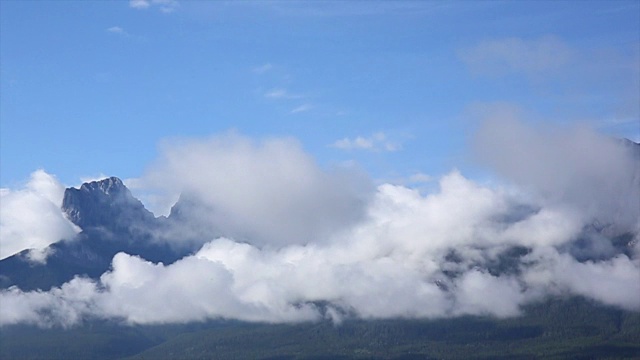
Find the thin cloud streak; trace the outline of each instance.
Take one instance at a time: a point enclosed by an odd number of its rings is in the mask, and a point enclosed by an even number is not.
[[[114,27],[107,28],[106,31],[112,34],[114,34],[126,37],[130,36],[131,35],[122,28],[118,26],[112,26]]]
[[[252,68],[252,70],[254,73],[263,74],[272,70],[274,66],[270,63],[265,63],[265,64]]]
[[[499,76],[521,72],[531,76],[537,76],[552,73],[568,64],[573,56],[572,50],[561,40],[552,36],[548,36],[533,40],[526,40],[519,38],[510,38],[481,41],[477,46],[459,51],[459,56],[467,65],[474,74]]]
[[[313,107],[311,104],[303,104],[291,110],[290,113],[293,114],[304,112],[306,112],[314,108]]]
[[[329,146],[339,149],[346,150],[365,150],[375,152],[392,152],[400,150],[401,146],[397,143],[389,140],[386,134],[382,132],[379,132],[367,137],[362,136],[358,136],[352,139],[349,138],[345,138],[338,140]]]
[[[166,13],[170,13],[175,11],[180,5],[177,0],[130,0],[128,5],[132,8],[140,10],[145,10],[153,7],[157,7],[161,12]]]
[[[266,98],[273,99],[300,99],[305,97],[297,94],[293,94],[282,88],[273,88],[265,93],[264,95]]]

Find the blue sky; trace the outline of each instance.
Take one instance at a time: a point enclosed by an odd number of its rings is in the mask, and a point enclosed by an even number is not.
[[[583,122],[603,133],[640,141],[640,5],[637,1],[511,2],[470,1],[456,2],[321,2],[124,1],[4,1],[0,2],[0,187],[13,187],[27,179],[30,173],[41,168],[56,175],[64,184],[77,184],[81,178],[109,175],[135,179],[157,158],[159,144],[174,137],[201,138],[233,130],[250,137],[294,137],[323,167],[353,161],[377,179],[407,178],[418,173],[440,175],[456,167],[471,177],[478,171],[470,160],[469,140],[482,117],[513,110],[528,122],[569,125]]]

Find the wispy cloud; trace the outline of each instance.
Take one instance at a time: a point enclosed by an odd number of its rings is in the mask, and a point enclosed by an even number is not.
[[[467,65],[473,73],[484,75],[492,75],[497,76],[512,73],[524,73],[528,75],[534,75],[555,70],[567,64],[572,56],[572,50],[562,41],[556,37],[547,36],[538,39],[528,40],[517,38],[510,38],[486,40],[473,47],[461,50],[458,55]]]
[[[253,67],[252,70],[255,73],[262,74],[267,72],[273,69],[274,66],[270,63],[266,63],[261,65]]]
[[[287,91],[286,89],[282,88],[273,88],[265,93],[264,95],[266,98],[273,99],[300,99],[304,97],[304,96],[297,94],[293,94]]]
[[[138,9],[145,9],[150,7],[150,2],[147,0],[130,0],[129,5],[130,7]]]
[[[287,97],[287,93],[286,90],[280,88],[276,88],[268,91],[264,94],[265,97],[274,99],[283,98]]]
[[[255,93],[274,104],[277,104],[280,110],[288,109],[288,114],[296,114],[306,112],[317,107],[319,104],[313,104],[310,98],[315,98],[315,96],[303,93],[293,92],[281,85],[291,83],[292,77],[283,66],[276,66],[271,63],[265,63],[254,67],[250,70],[260,78],[265,79],[276,80],[276,82],[272,82],[266,86],[257,89]],[[268,76],[259,76],[268,73]]]
[[[388,139],[387,135],[382,132],[378,132],[368,137],[358,136],[354,138],[344,138],[337,141],[330,145],[332,147],[345,150],[366,150],[376,152],[384,151],[389,152],[397,151],[401,149],[401,145]]]
[[[430,175],[419,172],[412,175],[408,178],[409,182],[414,184],[417,183],[423,183],[430,182],[434,180],[434,177]]]
[[[105,31],[109,36],[118,37],[129,40],[134,41],[146,41],[146,37],[137,34],[133,34],[126,30],[120,26],[111,26],[113,27],[106,28]],[[103,81],[105,77],[109,78],[111,75],[107,73],[102,73],[97,77],[104,78],[99,80]]]
[[[311,110],[313,107],[311,104],[305,103],[291,110],[290,113],[292,114],[304,112]]]
[[[637,120],[640,116],[640,99],[637,95],[640,91],[640,52],[634,43],[625,44],[616,49],[602,44],[594,44],[587,47],[572,46],[561,38],[554,36],[545,36],[531,39],[513,37],[509,38],[487,39],[467,48],[458,51],[458,56],[472,74],[485,77],[521,76],[530,81],[531,89],[525,86],[520,90],[527,91],[535,90],[530,96],[537,97],[543,90],[547,102],[561,104],[561,116],[568,118],[578,118],[582,121],[588,120],[610,127],[606,130],[616,136],[639,138]],[[621,119],[619,124],[606,123],[608,118]],[[631,124],[625,124],[625,119],[631,119]]]
[[[444,11],[450,11],[458,7],[455,3],[443,2],[403,1],[334,2],[331,1],[325,2],[272,1],[270,2],[256,2],[261,5],[269,8],[278,14],[284,16],[311,17],[349,17],[376,16],[394,14],[435,14]],[[251,2],[235,2],[244,5]]]
[[[124,36],[129,36],[129,33],[125,31],[122,27],[118,26],[113,26],[111,27],[106,29],[106,31],[110,33],[119,35]]]
[[[179,2],[176,0],[130,0],[128,5],[132,8],[139,9],[147,9],[153,7],[158,7],[160,11],[166,13],[170,13],[176,10],[179,6]]]

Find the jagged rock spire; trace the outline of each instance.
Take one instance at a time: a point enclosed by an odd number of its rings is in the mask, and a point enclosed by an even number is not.
[[[102,180],[85,183],[78,189],[74,188],[66,189],[63,200],[62,208],[72,222],[84,229],[91,227],[103,227],[109,229],[124,229],[136,221],[146,221],[153,218],[153,214],[146,210],[141,202],[135,198],[119,178],[111,177]]]

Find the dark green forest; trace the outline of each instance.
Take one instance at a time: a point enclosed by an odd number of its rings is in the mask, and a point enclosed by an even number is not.
[[[5,359],[285,359],[534,359],[636,359],[640,358],[640,314],[605,306],[580,298],[552,299],[526,307],[522,316],[506,319],[472,316],[442,319],[346,320],[338,326],[328,321],[297,324],[255,324],[221,320],[183,325],[128,326],[109,322],[92,321],[70,329],[51,328],[45,329],[24,325],[3,327],[0,331],[0,358]]]

